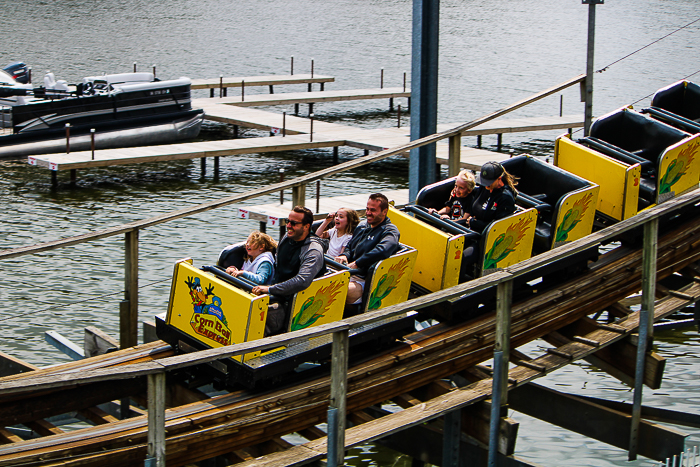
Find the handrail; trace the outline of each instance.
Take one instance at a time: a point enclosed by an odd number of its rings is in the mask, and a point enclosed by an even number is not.
[[[248,200],[290,188],[300,186],[377,161],[406,152],[412,149],[431,144],[443,139],[458,135],[465,131],[578,83],[585,79],[585,75],[579,75],[560,84],[510,105],[502,109],[449,130],[424,137],[401,146],[384,150],[370,155],[361,157],[321,170],[282,182],[231,196],[170,212],[146,219],[135,221],[106,229],[63,239],[0,251],[0,260],[70,246],[92,240],[96,240],[148,227]]]
[[[204,350],[188,354],[169,357],[155,361],[124,366],[91,370],[80,370],[80,374],[70,373],[59,375],[44,375],[0,382],[0,394],[21,394],[43,389],[55,388],[100,381],[126,379],[175,370],[255,351],[261,351],[330,333],[343,331],[399,315],[406,312],[427,307],[468,293],[472,293],[507,282],[532,270],[612,239],[627,231],[637,228],[670,212],[700,201],[700,189],[695,189],[673,199],[643,211],[635,216],[587,236],[494,273],[480,278],[378,310],[327,324],[240,344]]]

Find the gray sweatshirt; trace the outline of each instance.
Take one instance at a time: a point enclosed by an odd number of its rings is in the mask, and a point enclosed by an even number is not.
[[[309,287],[311,283],[321,272],[325,270],[324,253],[320,240],[316,235],[310,234],[304,241],[304,243],[299,252],[301,263],[298,273],[293,277],[283,282],[274,285],[269,288],[269,293],[282,296],[288,296],[305,289]],[[290,242],[286,233],[278,246],[278,253],[283,242]],[[275,259],[279,262],[279,256]]]

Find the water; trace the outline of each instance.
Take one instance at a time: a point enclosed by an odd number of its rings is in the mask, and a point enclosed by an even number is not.
[[[309,73],[312,58],[315,72],[337,77],[326,89],[378,87],[383,67],[386,86],[402,86],[404,71],[410,75],[411,1],[401,0],[262,2],[127,0],[109,1],[68,0],[61,2],[31,0],[5,3],[0,63],[22,60],[31,65],[38,80],[47,69],[71,83],[93,73],[130,71],[135,61],[140,70],[150,70],[155,63],[160,78],[288,74],[292,55],[297,73]],[[93,231],[219,198],[278,180],[279,167],[290,177],[331,165],[328,150],[223,157],[219,180],[201,176],[198,160],[79,171],[78,188],[51,190],[49,173],[18,160],[0,160],[0,248],[11,248]],[[587,8],[577,0],[493,0],[489,2],[442,0],[441,7],[439,123],[461,123],[496,110],[585,71]],[[123,238],[113,238],[2,262],[0,269],[1,330],[0,350],[39,366],[67,360],[42,341],[44,331],[53,329],[80,343],[84,326],[95,325],[114,336],[118,335],[117,311],[123,285]],[[165,310],[173,262],[184,256],[194,257],[196,265],[213,261],[225,244],[243,239],[256,223],[235,221],[236,208],[228,207],[147,229],[140,233],[140,319],[147,319]],[[699,22],[595,75],[594,106],[595,115],[638,101],[641,108],[655,90],[699,71]],[[613,0],[597,7],[596,70],[698,18],[697,0]],[[651,465],[643,460],[628,464],[624,452],[518,414],[512,416],[522,424],[516,454],[541,465]],[[695,330],[659,335],[658,351],[670,359],[661,390],[645,390],[645,404],[698,412],[695,382],[700,372],[696,356],[700,340]],[[404,159],[393,159],[339,175],[323,181],[323,196],[407,187],[408,166]],[[628,387],[583,363],[567,367],[540,382],[562,390],[618,400],[632,400]],[[394,126],[396,117],[383,101],[316,104],[316,118],[366,127]],[[504,151],[552,155],[555,132],[504,136]],[[408,465],[409,460],[369,445],[350,453],[354,465]],[[513,116],[557,115],[559,111],[560,94],[518,111]],[[564,114],[583,113],[577,87],[562,92]],[[230,129],[210,124],[203,130],[202,139],[230,138]],[[359,152],[343,147],[340,160],[356,157]],[[495,149],[496,137],[484,137],[485,148]],[[683,429],[692,433],[691,443],[698,444],[698,430]],[[248,204],[275,201],[277,195],[262,198]],[[279,87],[276,92],[302,90],[298,87]],[[266,92],[266,88],[248,89],[245,93]],[[309,187],[307,197],[314,197],[314,187]]]

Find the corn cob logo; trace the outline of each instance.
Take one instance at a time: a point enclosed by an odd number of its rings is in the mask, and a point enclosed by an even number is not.
[[[483,270],[496,268],[499,262],[503,260],[514,251],[515,251],[520,242],[526,234],[528,226],[532,221],[531,217],[526,219],[522,219],[516,223],[511,225],[507,228],[505,233],[498,236],[490,250],[486,254],[484,260]]]
[[[331,304],[335,302],[337,296],[340,292],[343,285],[343,281],[333,281],[328,286],[319,289],[316,294],[305,301],[302,306],[300,312],[293,317],[291,325],[291,331],[303,329],[311,326],[322,317],[330,308]]]
[[[700,146],[700,142],[696,142],[688,146],[681,151],[676,159],[669,164],[659,183],[659,194],[669,193],[671,191],[671,187],[680,180],[682,176],[686,174]]]
[[[564,242],[568,239],[568,235],[582,220],[590,204],[593,197],[593,193],[587,193],[586,195],[578,199],[569,210],[565,213],[561,222],[557,228],[555,236],[555,243]]]
[[[387,272],[379,280],[375,288],[370,295],[367,310],[373,310],[378,309],[382,306],[382,301],[397,287],[401,278],[404,274],[410,261],[408,257],[392,265]]]

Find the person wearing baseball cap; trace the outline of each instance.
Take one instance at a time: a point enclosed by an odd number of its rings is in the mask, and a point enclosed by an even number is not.
[[[475,231],[482,233],[487,226],[493,221],[507,217],[515,212],[515,198],[517,194],[515,177],[508,173],[500,163],[491,161],[482,165],[480,172],[479,182],[482,187],[472,206],[471,215],[466,221],[466,226]],[[476,242],[464,248],[462,265],[464,270],[473,277],[473,266],[476,262],[479,255],[479,247]]]
[[[482,165],[480,172],[479,182],[486,190],[481,190],[472,207],[471,216],[467,221],[467,227],[478,232],[482,232],[488,224],[495,220],[501,219],[515,213],[515,198],[517,194],[515,177],[508,173],[500,163],[491,161]]]

